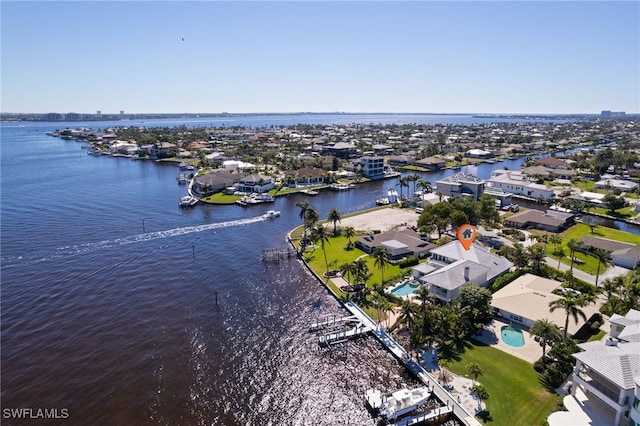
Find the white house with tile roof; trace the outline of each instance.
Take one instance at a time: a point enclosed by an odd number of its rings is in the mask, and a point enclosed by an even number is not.
[[[640,424],[640,311],[631,309],[626,316],[614,315],[610,318],[611,330],[609,336],[603,341],[582,343],[577,346],[583,351],[573,354],[576,361],[572,381],[571,393],[575,395],[578,386],[588,399],[583,404],[592,404],[602,409],[610,419],[609,425],[617,426],[636,425]]]
[[[413,277],[424,284],[428,285],[429,293],[448,303],[458,298],[460,290],[466,283],[473,283],[485,288],[499,276],[509,271],[513,264],[505,258],[495,255],[480,245],[475,243],[470,246],[469,250],[465,250],[460,241],[456,240],[430,250],[431,256],[426,265],[418,265],[412,269]]]

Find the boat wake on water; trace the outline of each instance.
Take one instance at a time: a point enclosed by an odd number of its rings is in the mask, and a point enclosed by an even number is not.
[[[167,230],[145,233],[125,237],[73,246],[62,247],[55,249],[50,253],[35,253],[23,256],[9,256],[1,258],[3,268],[14,266],[20,266],[54,259],[66,256],[131,244],[207,231],[236,226],[246,225],[263,221],[268,220],[268,214],[254,217],[223,222],[176,228]]]

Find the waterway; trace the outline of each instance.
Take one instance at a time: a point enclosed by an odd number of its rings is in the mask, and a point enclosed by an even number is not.
[[[338,305],[297,260],[267,264],[260,262],[261,249],[284,246],[287,231],[300,224],[298,202],[307,198],[324,219],[332,207],[346,214],[370,207],[397,181],[377,181],[341,193],[326,191],[314,197],[299,195],[278,198],[274,204],[251,207],[199,205],[192,209],[179,209],[178,201],[186,189],[175,182],[177,168],[173,165],[87,155],[80,143],[47,136],[43,133],[68,126],[102,128],[122,123],[2,123],[1,132],[1,324],[1,402],[3,408],[68,409],[67,424],[166,424],[249,425],[266,424],[376,424],[363,405],[363,392],[371,386],[391,391],[413,380],[373,338],[352,342],[346,351],[334,354],[319,349],[314,336],[306,333],[309,322],[323,315],[344,313]],[[486,178],[492,166],[519,168],[518,160],[462,170]],[[282,211],[281,218],[265,221],[259,218],[268,208]],[[273,124],[289,124],[288,120],[304,121],[303,117],[276,117]],[[143,124],[170,125],[184,124],[177,119]],[[432,182],[453,170],[422,176]],[[24,424],[4,418],[3,424]],[[210,125],[205,119],[194,125]],[[354,123],[354,117],[339,117]]]

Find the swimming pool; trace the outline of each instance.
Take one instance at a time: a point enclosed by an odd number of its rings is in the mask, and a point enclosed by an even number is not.
[[[407,296],[411,294],[419,287],[419,283],[412,281],[405,281],[400,284],[392,289],[391,292],[393,294],[400,297]]]
[[[509,326],[501,326],[501,336],[504,343],[510,346],[515,347],[521,347],[525,345],[524,336],[522,330]]]

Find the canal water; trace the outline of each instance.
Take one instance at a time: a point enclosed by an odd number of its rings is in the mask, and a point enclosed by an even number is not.
[[[333,354],[318,348],[315,337],[307,333],[308,324],[319,316],[345,313],[297,260],[265,264],[260,261],[261,249],[285,246],[285,234],[300,223],[298,202],[307,198],[323,219],[334,206],[344,214],[371,207],[397,180],[372,182],[344,192],[324,191],[314,198],[298,195],[277,198],[274,204],[251,207],[199,205],[192,209],[179,209],[178,201],[186,189],[176,183],[176,166],[128,159],[88,156],[80,143],[47,136],[44,132],[66,127],[60,123],[2,123],[1,262],[2,408],[68,409],[68,424],[198,424],[217,425],[310,424],[376,424],[363,405],[363,392],[372,386],[391,391],[413,381],[392,357],[372,338],[352,342],[345,351]],[[464,171],[486,178],[494,166],[519,167],[519,160]],[[259,218],[268,208],[282,211],[281,218],[266,221]],[[72,123],[72,127],[102,128],[120,123]],[[433,183],[449,171],[421,176]],[[184,122],[168,120],[141,125],[176,125]],[[186,125],[210,125],[205,120]],[[4,417],[2,424],[15,424]]]

